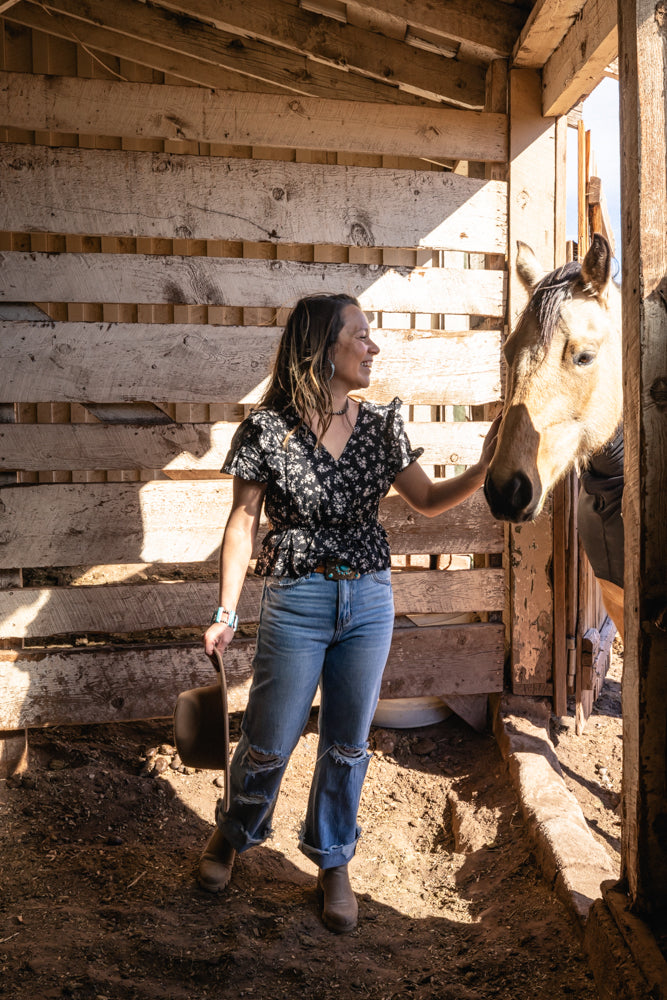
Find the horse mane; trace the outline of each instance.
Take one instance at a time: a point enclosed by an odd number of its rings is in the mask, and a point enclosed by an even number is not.
[[[523,323],[528,316],[533,316],[537,323],[540,334],[540,340],[544,347],[548,347],[552,340],[558,321],[563,303],[570,299],[575,286],[581,278],[581,264],[575,261],[567,263],[546,275],[536,286],[529,302],[521,315],[519,326]]]

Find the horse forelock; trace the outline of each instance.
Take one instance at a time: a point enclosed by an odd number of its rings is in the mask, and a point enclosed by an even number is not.
[[[581,266],[579,262],[569,262],[546,275],[535,288],[529,302],[520,318],[519,325],[523,325],[528,318],[534,319],[537,325],[541,344],[546,348],[550,345],[557,327],[563,304],[571,298],[575,287],[581,281]]]

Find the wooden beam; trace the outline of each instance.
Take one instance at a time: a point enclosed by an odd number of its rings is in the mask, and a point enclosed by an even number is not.
[[[384,14],[405,20],[409,25],[435,33],[463,44],[472,44],[484,54],[488,60],[508,57],[525,22],[525,13],[517,6],[492,0],[478,0],[473,5],[466,0],[442,0],[437,5],[427,0],[382,0],[381,8]],[[354,0],[363,7],[378,7],[377,0]]]
[[[256,402],[260,396],[282,329],[274,327],[233,327],[173,324],[22,324],[0,323],[0,364],[3,374],[0,396],[16,402],[79,401],[113,402],[131,400],[193,402]],[[363,395],[386,403],[398,395],[416,404],[474,404],[498,400],[500,392],[500,333],[482,330],[466,334],[429,336],[428,332],[379,330],[372,333],[382,351],[375,366],[372,387]],[[171,432],[165,427],[166,442]]]
[[[590,94],[606,75],[606,67],[618,55],[617,13],[615,0],[588,0],[581,13],[544,66],[543,73],[543,116],[567,114],[578,102]]]
[[[151,562],[167,563],[207,561],[216,555],[231,505],[231,481],[159,481],[144,483],[122,483],[56,484],[0,488],[0,509],[3,513],[0,555],[0,568]],[[381,503],[381,519],[389,535],[392,552],[397,554],[438,552],[479,553],[503,550],[503,529],[491,516],[481,491],[434,520],[418,515],[393,493]],[[263,520],[259,540],[268,527]]]
[[[319,291],[346,292],[359,298],[363,309],[396,312],[471,314],[496,318],[503,315],[505,299],[505,273],[501,271],[456,270],[443,268],[393,267],[388,265],[308,264],[287,261],[144,255],[139,254],[29,253],[0,252],[0,300],[33,302],[120,303],[247,306],[277,308],[291,305],[301,296]]]
[[[536,0],[514,47],[513,56],[513,64],[517,67],[524,67],[541,68],[560,43],[585,5],[586,0],[561,0],[554,4],[553,0]]]
[[[93,632],[129,633],[166,628],[179,628],[205,626],[209,608],[214,608],[218,601],[218,582],[201,580],[156,584],[0,589],[0,638],[30,638]],[[424,570],[392,573],[392,582],[396,615],[406,615],[418,608],[421,613],[453,614],[473,610],[478,612],[502,610],[504,596],[503,570],[499,569],[475,569],[448,572]],[[258,620],[263,578],[248,576],[237,609],[241,622],[254,622]]]
[[[646,0],[619,3],[619,53],[621,112],[621,192],[623,208],[623,316],[625,475],[623,514],[625,529],[625,627],[623,693],[623,793],[622,870],[628,885],[631,911],[657,928],[665,926],[667,893],[667,762],[667,608],[665,585],[667,558],[667,520],[664,513],[667,490],[667,437],[664,430],[667,401],[667,289],[665,276],[667,272],[667,168],[665,91],[667,24],[665,5]]]
[[[113,722],[172,716],[177,695],[184,689],[213,683],[214,672],[202,649],[201,643],[158,646],[119,646],[85,650],[0,653],[0,688],[4,693],[0,708],[0,725],[9,730],[50,725]],[[502,691],[503,651],[503,626],[485,623],[468,625],[396,630],[381,688],[381,698],[483,694]],[[255,641],[238,637],[225,654],[230,711],[242,710],[246,703]]]
[[[413,49],[400,41],[308,12],[296,4],[279,0],[229,0],[222,6],[215,0],[161,0],[161,6],[182,14],[199,18],[221,30],[253,38],[316,58],[334,66],[342,66],[383,82],[390,81],[426,98],[445,101],[461,107],[482,109],[484,105],[484,67],[463,63],[420,50],[417,58]],[[89,0],[94,11],[100,3],[99,16],[104,23],[109,24],[108,6],[101,0]],[[52,0],[59,5],[66,3],[74,8],[81,7],[77,0]]]
[[[357,167],[159,153],[58,148],[4,144],[0,148],[0,228],[6,231],[80,233],[157,238],[342,245],[462,250],[499,253],[506,245],[507,185],[500,181],[484,181],[442,172]]]
[[[555,174],[556,170],[555,121],[540,117],[541,99],[539,74],[530,70],[512,70],[510,74],[510,129],[509,198],[510,259],[508,319],[511,330],[527,301],[527,294],[517,274],[515,265],[517,239],[531,245],[545,268],[554,267],[555,221]],[[549,501],[537,521],[512,528],[510,532],[511,568],[510,605],[512,686],[515,693],[540,693],[552,680],[553,596],[551,576],[553,543],[551,506]]]
[[[151,37],[135,38],[111,30],[99,24],[73,19],[67,15],[24,1],[5,14],[7,20],[70,42],[75,38],[80,44],[104,54],[154,69],[204,87],[245,91],[283,91],[292,95],[386,102],[395,105],[422,105],[430,102],[395,86],[370,79],[322,64],[296,54],[283,51],[278,61],[273,48],[262,43],[246,40],[242,48],[235,47],[231,35],[226,38],[227,48],[220,64],[196,58],[199,50],[191,35],[184,36],[177,22],[171,24],[167,38],[183,47],[177,51],[154,43]],[[219,44],[226,42],[221,33],[216,32],[215,42]],[[140,9],[138,4],[134,6],[134,13]]]
[[[47,460],[50,471],[137,469],[194,472],[216,478],[238,424],[229,422],[183,424],[171,423],[163,426],[115,425],[77,423],[63,424],[26,424],[0,425],[0,470],[40,471]],[[426,449],[421,461],[425,465],[470,465],[478,460],[484,435],[490,426],[488,422],[409,423],[405,426],[409,437]],[[468,352],[475,349],[468,344]]]
[[[438,107],[405,107],[398,116],[395,108],[379,103],[332,100],[291,95],[246,93],[198,88],[1,72],[0,77],[0,118],[18,128],[171,139],[284,148],[302,148],[413,157],[494,161],[507,159],[507,120],[505,115]]]

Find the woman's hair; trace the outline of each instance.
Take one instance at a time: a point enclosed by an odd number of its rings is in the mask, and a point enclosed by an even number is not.
[[[308,415],[317,415],[320,430],[318,444],[331,422],[332,398],[329,382],[332,375],[331,349],[336,342],[343,324],[342,312],[348,305],[359,306],[358,299],[346,294],[316,294],[300,299],[289,314],[279,345],[269,383],[260,401],[260,407],[281,412],[290,405],[294,407],[303,422]]]

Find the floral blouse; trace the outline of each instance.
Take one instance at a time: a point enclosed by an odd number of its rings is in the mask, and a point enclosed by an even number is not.
[[[271,529],[264,539],[255,570],[256,575],[298,577],[310,574],[327,558],[346,563],[360,573],[383,570],[390,565],[390,553],[386,534],[378,519],[379,504],[398,474],[422,454],[424,449],[412,449],[399,414],[401,400],[396,398],[386,406],[361,401],[355,427],[340,458],[336,461],[323,445],[317,448],[315,434],[303,424],[290,436],[286,448],[282,445],[287,434],[299,425],[299,417],[292,408],[282,412],[258,409],[240,423],[221,471],[243,478],[267,484],[264,502]]]

